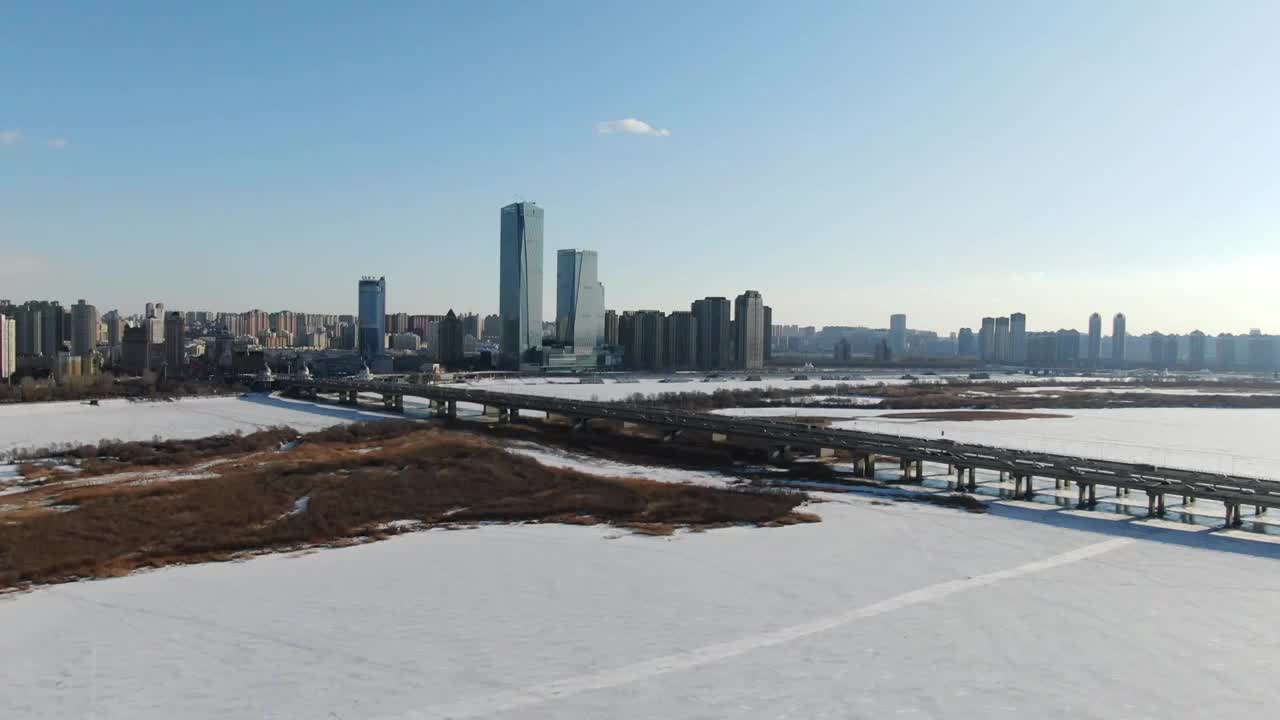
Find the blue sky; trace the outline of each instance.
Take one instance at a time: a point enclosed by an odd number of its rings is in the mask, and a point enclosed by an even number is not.
[[[987,315],[1025,311],[1031,328],[1084,327],[1089,312],[1127,312],[1131,330],[1280,331],[1280,101],[1274,73],[1280,66],[1280,3],[1145,2],[807,3],[218,2],[25,3],[6,7],[0,29],[0,297],[77,299],[134,312],[148,299],[183,308],[354,312],[358,276],[387,275],[389,311],[496,310],[499,207],[519,198],[546,207],[546,313],[552,314],[555,248],[596,248],[609,308],[686,309],[691,298],[760,289],[781,323],[886,325],[889,312],[907,312],[910,326],[949,331]],[[639,119],[669,134],[599,133],[598,122]]]

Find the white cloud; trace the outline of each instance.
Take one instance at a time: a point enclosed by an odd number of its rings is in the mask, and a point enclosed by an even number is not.
[[[59,137],[55,138],[52,138],[47,141],[47,145],[50,149],[57,150],[61,150],[67,148],[70,143],[64,138]]]
[[[665,128],[658,128],[644,121],[634,118],[624,118],[626,119],[605,121],[596,123],[595,127],[597,134],[603,135],[620,133],[664,137],[671,136],[671,131]]]
[[[23,137],[22,133],[16,130],[0,130],[0,146],[9,146],[16,145],[22,141]]]

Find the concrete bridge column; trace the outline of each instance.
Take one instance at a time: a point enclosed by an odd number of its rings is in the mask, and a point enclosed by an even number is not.
[[[1096,493],[1096,483],[1088,483],[1088,502],[1090,507],[1095,507],[1097,502]]]
[[[977,488],[975,468],[971,466],[968,470],[968,488],[970,492],[976,492]]]
[[[1147,491],[1148,501],[1148,516],[1151,517],[1155,516],[1156,512],[1156,504],[1155,493],[1151,491]]]
[[[1156,500],[1156,513],[1158,517],[1165,517],[1165,493],[1158,493]]]
[[[451,420],[457,419],[457,402],[453,400],[449,400],[446,404],[446,417]]]
[[[962,492],[964,489],[964,484],[965,468],[956,465],[955,469],[957,477],[956,478],[956,490]]]
[[[1078,495],[1077,506],[1082,508],[1086,506],[1086,489],[1084,485],[1078,483],[1077,485]]]
[[[1034,498],[1035,493],[1033,483],[1033,476],[1028,474],[1023,476],[1023,480],[1026,499],[1030,500]]]
[[[915,480],[918,482],[922,482],[924,477],[923,468],[923,461],[918,459],[915,463]]]
[[[876,470],[877,458],[873,452],[864,457],[864,464],[863,477],[869,479],[874,479]]]

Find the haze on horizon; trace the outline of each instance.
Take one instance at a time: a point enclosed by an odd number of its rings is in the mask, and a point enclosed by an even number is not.
[[[1089,313],[1127,313],[1130,332],[1280,332],[1280,96],[1270,91],[1280,59],[1280,5],[1265,2],[924,5],[824,2],[785,7],[771,3],[565,3],[520,7],[497,3],[324,7],[294,2],[194,5],[141,2],[7,7],[0,35],[0,169],[0,298],[87,301],[133,314],[153,299],[173,308],[353,313],[359,276],[386,275],[389,312],[496,311],[499,207],[521,198],[546,208],[545,314],[553,317],[555,249],[597,249],[609,309],[685,309],[694,298],[760,289],[780,324],[886,326],[890,312],[907,312],[910,327],[949,332],[988,316],[1024,311],[1032,329],[1084,328]]]

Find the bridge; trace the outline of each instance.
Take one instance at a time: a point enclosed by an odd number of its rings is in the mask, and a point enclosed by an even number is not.
[[[668,442],[680,437],[718,443],[735,443],[766,448],[771,460],[786,460],[801,452],[832,457],[838,450],[848,453],[860,475],[873,478],[878,457],[897,458],[903,479],[923,480],[925,462],[947,465],[959,492],[976,492],[976,470],[986,470],[1013,479],[1015,497],[1033,498],[1035,478],[1053,479],[1056,490],[1076,486],[1080,507],[1095,505],[1098,485],[1115,488],[1117,497],[1135,491],[1146,493],[1148,514],[1164,516],[1167,495],[1181,496],[1184,506],[1200,498],[1223,502],[1228,528],[1242,525],[1241,508],[1251,506],[1257,516],[1280,504],[1280,481],[1261,478],[1098,459],[852,430],[830,429],[777,418],[731,416],[628,403],[575,400],[425,383],[419,384],[365,380],[281,378],[275,381],[276,388],[295,395],[335,394],[342,403],[355,404],[360,393],[379,393],[388,409],[403,411],[404,396],[427,399],[438,415],[456,419],[458,402],[481,405],[501,422],[510,422],[526,409],[564,418],[576,430],[586,429],[591,421],[611,421],[657,428]]]

